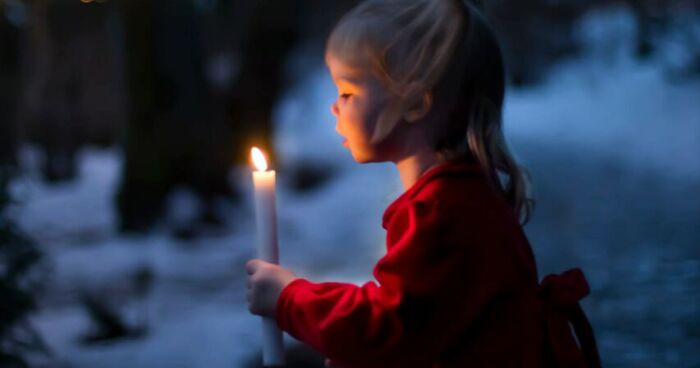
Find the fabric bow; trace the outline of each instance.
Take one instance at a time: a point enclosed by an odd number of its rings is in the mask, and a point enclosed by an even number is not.
[[[592,328],[588,320],[578,302],[590,293],[590,288],[580,268],[574,268],[559,274],[552,274],[545,277],[539,285],[539,294],[543,304],[545,331],[547,335],[547,366],[556,367],[579,368],[599,368],[601,364]],[[574,334],[572,334],[571,327],[573,327]]]

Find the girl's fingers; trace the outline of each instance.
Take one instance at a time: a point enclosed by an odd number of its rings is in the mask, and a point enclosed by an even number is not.
[[[246,264],[246,271],[248,275],[250,275],[254,274],[257,270],[259,266],[261,261],[256,259],[251,259],[253,260],[249,260]]]

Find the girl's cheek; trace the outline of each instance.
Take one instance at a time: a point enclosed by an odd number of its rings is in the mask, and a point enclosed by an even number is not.
[[[337,101],[338,111],[339,111],[339,115],[347,115],[347,113],[352,110],[351,109],[350,105],[347,100],[345,100],[341,98],[340,97]]]

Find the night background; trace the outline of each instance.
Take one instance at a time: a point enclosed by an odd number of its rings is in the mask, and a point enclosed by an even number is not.
[[[0,367],[174,367],[260,367],[260,321],[246,310],[244,263],[255,255],[256,240],[249,149],[255,144],[267,150],[276,173],[281,262],[304,278],[362,283],[372,278],[371,269],[384,252],[383,211],[402,191],[397,171],[389,164],[357,165],[341,144],[329,106],[337,94],[323,63],[324,42],[332,26],[357,0],[0,0]],[[533,219],[525,228],[536,254],[540,276],[578,266],[583,269],[593,291],[582,303],[594,327],[604,367],[700,367],[700,0],[485,0],[479,1],[498,32],[507,61],[509,83],[505,109],[505,133],[519,161],[530,171],[537,203]],[[288,338],[288,367],[322,367],[323,358]]]

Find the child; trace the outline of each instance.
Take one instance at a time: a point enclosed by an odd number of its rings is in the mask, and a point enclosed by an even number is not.
[[[531,209],[524,175],[509,153],[502,133],[501,113],[504,96],[504,71],[501,53],[492,31],[478,10],[459,0],[367,0],[345,16],[334,29],[327,44],[326,62],[340,95],[330,108],[337,120],[336,129],[355,160],[360,163],[389,161],[395,163],[406,191],[385,212],[382,225],[387,231],[387,253],[374,268],[375,281],[359,286],[342,283],[312,283],[279,266],[252,259],[247,264],[250,312],[274,318],[282,329],[326,355],[335,367],[531,367],[554,366],[581,367],[599,365],[592,332],[576,302],[589,292],[579,269],[557,276],[551,275],[539,286],[534,257],[519,220],[526,221]],[[575,326],[579,344],[570,333],[569,322]]]

